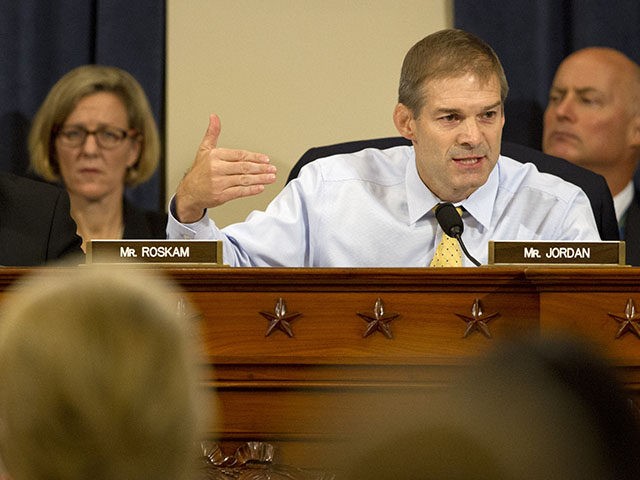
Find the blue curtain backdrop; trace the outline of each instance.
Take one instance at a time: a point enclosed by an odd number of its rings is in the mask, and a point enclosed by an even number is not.
[[[165,0],[0,0],[0,169],[20,174],[27,174],[28,156],[26,142],[30,121],[52,85],[65,73],[79,65],[93,63],[117,66],[130,72],[142,85],[148,96],[163,138],[164,112],[165,32]],[[151,209],[164,209],[164,168],[161,160],[161,167],[150,181],[128,193],[136,204]]]
[[[541,148],[542,114],[546,106],[548,93],[556,68],[564,57],[576,50],[589,46],[605,46],[619,49],[635,61],[640,63],[640,0],[454,0],[454,26],[476,34],[485,40],[495,49],[503,64],[511,90],[505,107],[506,121],[503,139]]]

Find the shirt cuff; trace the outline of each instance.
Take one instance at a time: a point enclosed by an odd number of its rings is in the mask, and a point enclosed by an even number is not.
[[[192,223],[184,224],[178,221],[176,217],[175,206],[175,196],[172,196],[169,203],[167,228],[166,232],[168,240],[214,240],[216,236],[215,233],[217,230],[214,223],[207,215],[206,209],[202,218],[196,222]]]

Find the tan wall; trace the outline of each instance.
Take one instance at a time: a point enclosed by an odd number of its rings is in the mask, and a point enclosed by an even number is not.
[[[338,142],[396,134],[391,117],[396,98],[398,76],[404,54],[414,43],[428,34],[452,25],[451,0],[237,0],[167,0],[167,192],[171,194],[191,162],[206,128],[210,112],[218,113],[223,123],[219,146],[266,152],[278,169],[279,181],[257,197],[233,201],[210,212],[220,226],[243,220],[252,209],[263,209],[282,187],[291,167],[308,147]]]

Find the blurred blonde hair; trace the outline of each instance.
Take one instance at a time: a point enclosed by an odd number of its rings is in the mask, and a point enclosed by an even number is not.
[[[184,317],[177,314],[177,296],[175,290],[157,278],[142,274],[140,270],[122,271],[85,267],[64,276],[55,271],[41,273],[29,279],[14,292],[8,293],[0,316],[0,456],[13,480],[113,480],[188,479],[197,452],[194,448],[203,418],[196,369],[195,346]]]
[[[135,165],[128,169],[125,179],[126,186],[135,186],[149,179],[157,167],[160,155],[160,143],[158,131],[146,94],[135,78],[126,71],[112,66],[92,65],[83,65],[72,70],[59,79],[50,91],[34,117],[28,140],[31,169],[47,181],[60,181],[60,172],[55,150],[55,140],[57,132],[82,98],[100,92],[112,93],[119,97],[127,111],[128,127],[137,131],[141,142],[140,155]]]

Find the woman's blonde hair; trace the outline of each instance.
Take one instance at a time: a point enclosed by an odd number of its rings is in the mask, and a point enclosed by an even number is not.
[[[7,295],[0,315],[0,455],[10,476],[15,480],[136,480],[159,479],[172,480],[189,478],[197,452],[194,445],[199,436],[203,412],[197,378],[196,343],[191,335],[186,315],[178,314],[176,290],[139,270],[121,271],[103,268],[82,267],[68,276],[55,271],[43,271]]]
[[[98,92],[109,92],[118,96],[126,109],[130,129],[136,130],[142,143],[138,160],[127,172],[124,183],[128,186],[135,186],[149,179],[157,167],[160,155],[160,143],[158,129],[145,92],[135,78],[124,70],[112,66],[84,65],[72,70],[59,79],[50,91],[34,117],[28,140],[31,169],[47,181],[60,181],[60,171],[55,150],[55,140],[57,132],[82,98]]]

